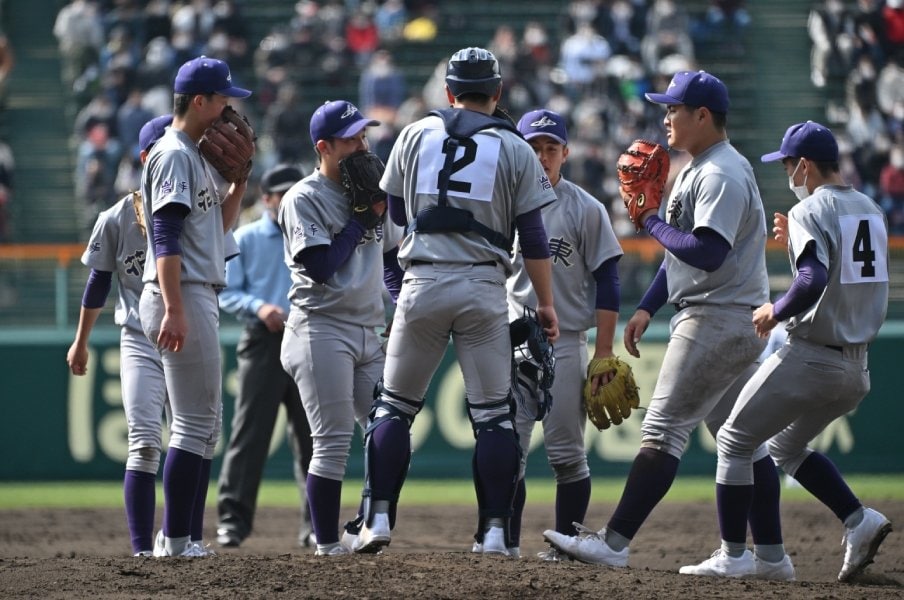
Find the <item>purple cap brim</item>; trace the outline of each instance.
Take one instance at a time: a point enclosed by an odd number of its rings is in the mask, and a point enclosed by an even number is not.
[[[345,128],[336,132],[332,137],[341,139],[350,138],[356,135],[365,128],[369,126],[377,126],[381,124],[381,122],[373,119],[359,119]]]
[[[648,101],[659,104],[676,105],[684,104],[682,101],[674,97],[665,94],[655,93],[646,93],[645,97]]]
[[[776,161],[778,160],[782,160],[787,157],[782,151],[776,151],[761,156],[761,161],[763,163]]]
[[[553,139],[559,143],[563,145],[567,145],[567,142],[559,136],[549,132],[542,132],[538,132],[524,135],[525,140],[530,140],[534,138],[545,136]]]

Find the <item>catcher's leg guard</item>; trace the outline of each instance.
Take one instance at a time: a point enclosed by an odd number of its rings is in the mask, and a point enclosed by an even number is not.
[[[512,506],[516,491],[521,457],[521,449],[514,426],[514,403],[511,395],[504,400],[487,405],[474,405],[467,401],[468,414],[471,420],[476,440],[475,449],[472,460],[472,469],[478,503],[478,527],[473,539],[482,544],[489,519],[498,519],[502,522],[507,547],[511,546],[510,520],[512,515]],[[482,422],[475,421],[471,409],[492,409],[507,405],[509,409],[507,413]]]
[[[375,388],[375,399],[364,435],[364,457],[365,473],[360,518],[370,525],[374,514],[374,501],[385,500],[389,502],[388,512],[390,524],[390,528],[394,528],[398,498],[410,465],[411,454],[409,430],[417,413],[423,407],[423,402],[410,401],[386,391],[380,381]],[[392,422],[404,424],[404,434],[400,433],[397,441],[405,446],[404,458],[398,465],[398,471],[392,482],[384,481],[378,482],[380,487],[377,491],[378,498],[374,498],[374,491],[371,478],[375,468],[373,451],[374,431],[385,426],[394,427]],[[414,414],[409,414],[383,400],[383,394],[398,402],[401,402],[416,409]],[[348,523],[345,529],[349,529]]]

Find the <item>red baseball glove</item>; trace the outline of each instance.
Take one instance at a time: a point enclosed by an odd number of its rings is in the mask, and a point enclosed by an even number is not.
[[[648,210],[657,210],[660,206],[670,163],[668,152],[664,147],[654,142],[638,139],[633,142],[629,148],[620,155],[617,164],[617,172],[622,198],[631,220],[639,232],[641,228],[640,215]]]

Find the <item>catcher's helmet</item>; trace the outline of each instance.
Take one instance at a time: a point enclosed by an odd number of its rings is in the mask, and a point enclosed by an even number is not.
[[[492,97],[496,92],[502,80],[498,61],[492,52],[479,47],[469,47],[457,51],[451,58],[447,66],[445,81],[454,98],[466,93],[477,93]]]

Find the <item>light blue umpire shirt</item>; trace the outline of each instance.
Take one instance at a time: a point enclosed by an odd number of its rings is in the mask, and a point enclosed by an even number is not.
[[[226,264],[226,288],[219,294],[219,304],[224,311],[234,315],[246,324],[260,324],[261,322],[256,313],[263,304],[267,303],[279,306],[288,314],[289,310],[288,292],[291,285],[290,273],[283,259],[283,241],[281,231],[275,220],[266,211],[258,220],[243,226],[236,230],[235,237],[241,253]]]

